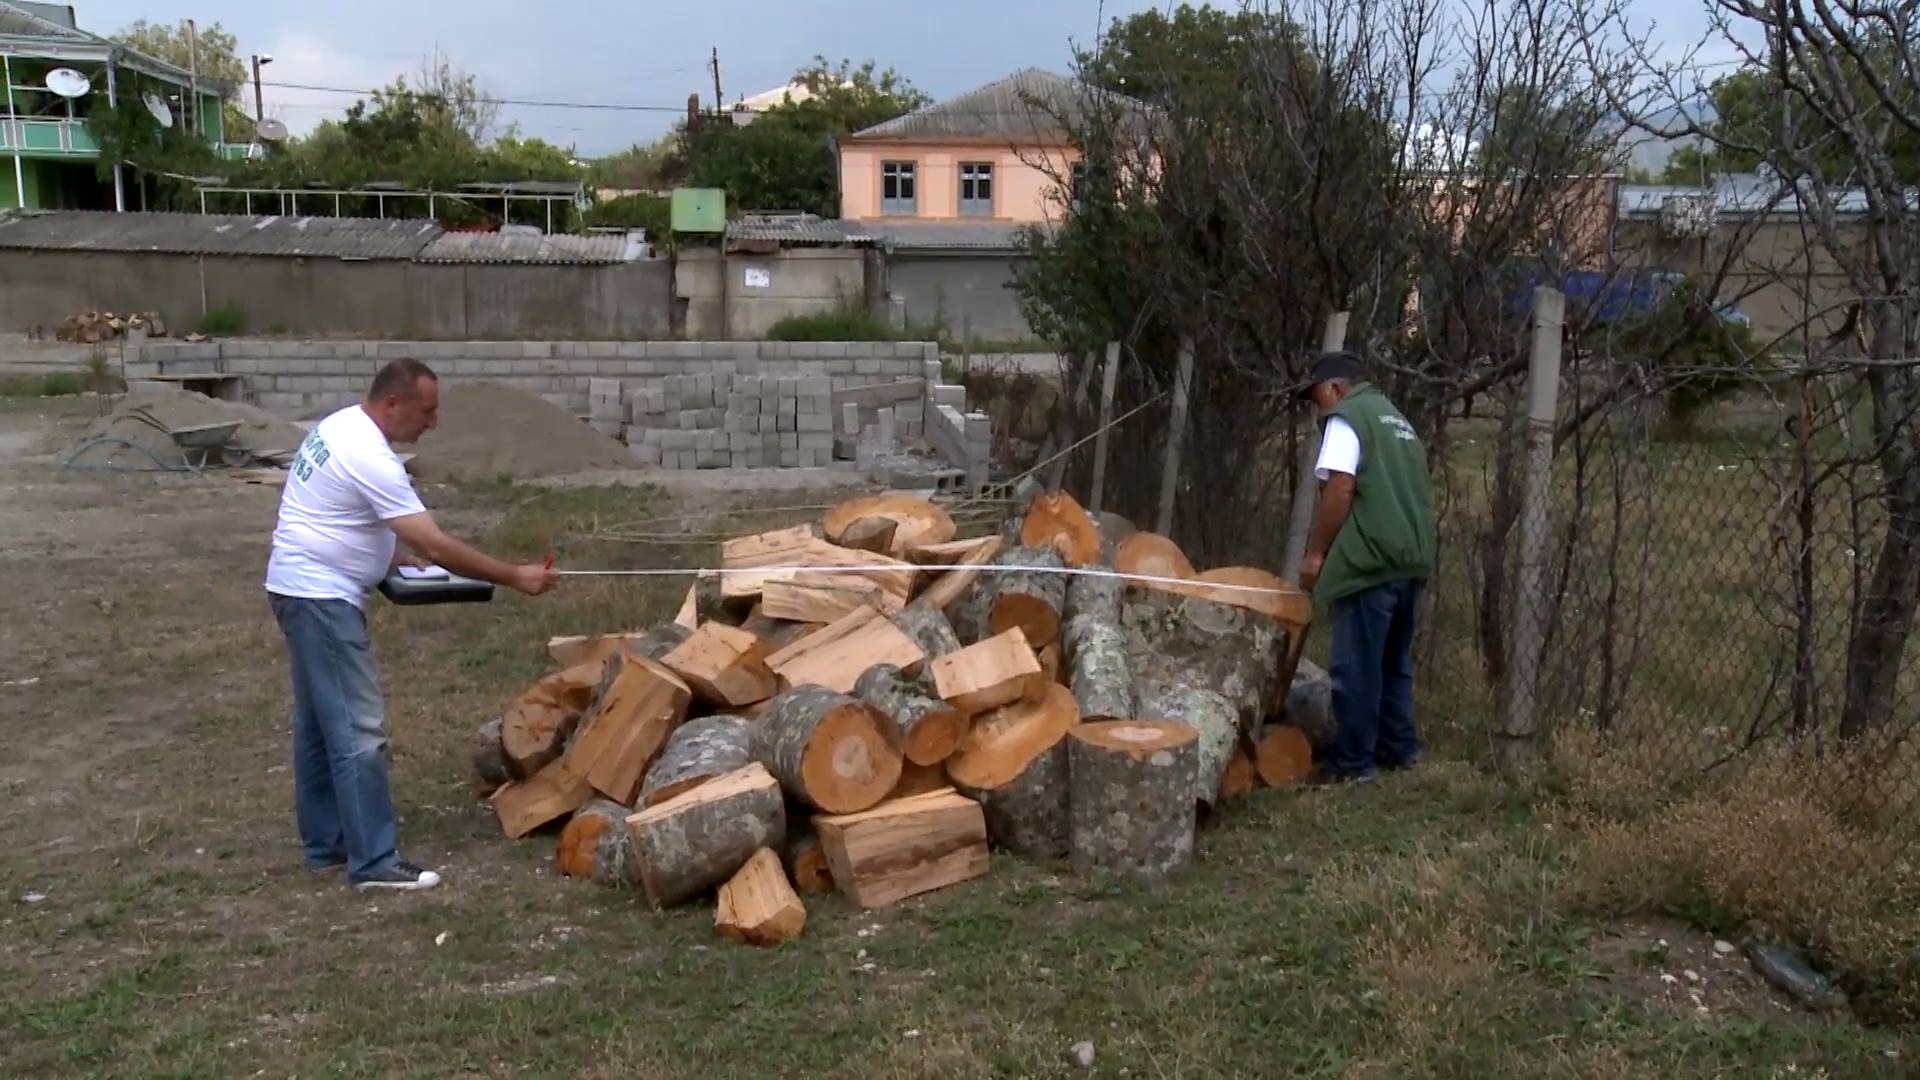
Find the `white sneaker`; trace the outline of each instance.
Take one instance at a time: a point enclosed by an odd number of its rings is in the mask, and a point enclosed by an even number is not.
[[[442,878],[437,872],[423,869],[406,861],[396,861],[392,868],[380,875],[354,882],[354,887],[360,890],[385,889],[407,891],[422,891],[434,888],[441,884]]]

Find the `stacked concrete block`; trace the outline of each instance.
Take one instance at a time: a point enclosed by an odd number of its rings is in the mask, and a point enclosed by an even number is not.
[[[614,438],[623,438],[628,420],[628,405],[624,395],[621,381],[616,378],[589,378],[588,385],[589,426],[602,433]]]

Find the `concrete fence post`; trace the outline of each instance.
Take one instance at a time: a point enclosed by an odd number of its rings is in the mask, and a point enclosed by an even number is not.
[[[1102,386],[1095,442],[1095,452],[1088,510],[1096,515],[1102,512],[1108,456],[1109,435],[1121,356],[1119,342],[1108,342],[1105,348]]]
[[[1317,418],[1310,417],[1309,429],[1301,444],[1296,483],[1284,550],[1281,577],[1288,582],[1297,582],[1311,531],[1317,502],[1318,488],[1314,472],[1320,449],[1320,433]],[[1331,314],[1324,330],[1320,349],[1324,352],[1337,351],[1344,347],[1350,313],[1342,311]]]
[[[1194,358],[1194,345],[1191,338],[1183,336],[1179,341],[1178,366],[1173,392],[1172,413],[1155,531],[1164,536],[1171,536],[1174,509],[1193,374]]]
[[[1527,389],[1528,405],[1525,470],[1522,481],[1519,556],[1515,595],[1515,627],[1510,639],[1509,680],[1496,745],[1497,767],[1510,782],[1524,784],[1532,781],[1539,756],[1538,684],[1549,598],[1547,580],[1553,450],[1561,360],[1564,295],[1544,285],[1534,290],[1533,327]]]

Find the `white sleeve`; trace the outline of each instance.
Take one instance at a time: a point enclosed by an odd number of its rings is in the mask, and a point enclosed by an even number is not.
[[[1327,420],[1323,434],[1322,445],[1315,469],[1316,479],[1326,481],[1330,474],[1336,472],[1357,476],[1361,461],[1361,446],[1357,433],[1343,417],[1333,416]]]
[[[397,458],[387,454],[367,454],[340,461],[342,470],[379,520],[383,521],[424,512],[425,508],[414,489],[404,466]]]

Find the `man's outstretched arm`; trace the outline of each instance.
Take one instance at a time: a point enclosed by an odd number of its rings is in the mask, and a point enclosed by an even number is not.
[[[1355,477],[1348,473],[1332,472],[1322,487],[1317,506],[1307,552],[1301,564],[1300,583],[1304,589],[1312,590],[1319,576],[1326,556],[1351,512],[1355,489]]]
[[[490,582],[536,596],[549,590],[558,582],[558,571],[540,563],[512,564],[496,559],[445,533],[428,513],[422,512],[390,519],[387,523],[408,547],[433,563],[462,576]]]

